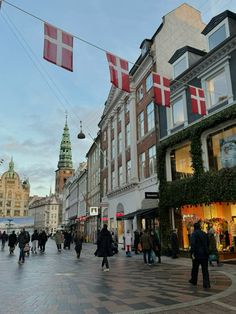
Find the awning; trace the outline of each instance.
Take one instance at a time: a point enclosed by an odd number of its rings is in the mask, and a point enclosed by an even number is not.
[[[146,217],[147,216],[151,216],[149,215],[155,216],[156,212],[158,208],[150,208],[148,209],[140,209],[135,211],[131,213],[129,213],[123,216],[122,219],[125,220],[132,219],[136,216]]]

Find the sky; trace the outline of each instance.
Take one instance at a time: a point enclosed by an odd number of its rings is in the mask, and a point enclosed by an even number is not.
[[[31,189],[30,194],[44,196],[49,194],[50,187],[54,193],[55,179],[55,171],[57,167],[61,139],[65,122],[65,112],[68,111],[68,123],[72,148],[73,168],[78,169],[79,163],[86,160],[86,154],[98,132],[98,124],[111,86],[108,67],[105,52],[95,48],[77,39],[74,39],[73,59],[74,71],[70,72],[50,63],[43,59],[43,43],[44,39],[43,22],[15,8],[9,4],[14,5],[47,22],[129,61],[135,62],[140,54],[140,44],[146,38],[151,38],[162,22],[162,17],[184,2],[177,0],[86,0],[42,0],[38,1],[20,0],[7,0],[3,3],[0,15],[0,116],[0,158],[5,160],[0,166],[0,175],[7,171],[9,162],[12,156],[15,166],[15,170],[20,176],[22,180],[29,178]],[[227,9],[236,12],[236,0],[193,0],[185,2],[202,12],[202,21],[207,24],[213,16]],[[83,123],[83,130],[87,139],[77,140],[80,119]]]

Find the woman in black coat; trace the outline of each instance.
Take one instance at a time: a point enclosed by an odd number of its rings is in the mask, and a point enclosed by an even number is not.
[[[100,233],[99,236],[97,243],[97,256],[99,257],[103,257],[102,264],[102,269],[105,271],[109,271],[109,265],[107,257],[113,255],[112,250],[112,237],[110,232],[108,231],[107,226],[108,225],[104,224],[103,228]],[[104,270],[103,268],[105,264],[106,268]]]

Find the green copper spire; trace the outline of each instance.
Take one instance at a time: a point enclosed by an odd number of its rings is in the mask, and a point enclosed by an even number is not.
[[[73,168],[72,159],[71,145],[70,138],[69,129],[67,123],[67,115],[66,113],[66,118],[64,130],[62,137],[60,148],[60,152],[58,165],[58,169],[71,169]]]

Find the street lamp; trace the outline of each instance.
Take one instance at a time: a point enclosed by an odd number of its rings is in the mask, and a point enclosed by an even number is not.
[[[80,132],[77,137],[79,139],[85,139],[85,135],[82,130],[82,121],[80,121]]]

